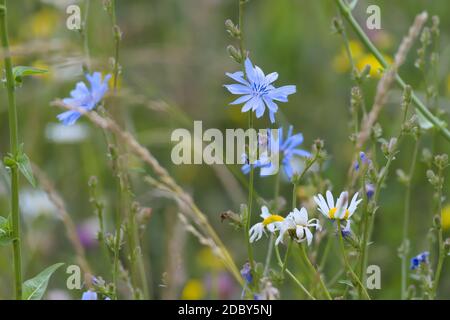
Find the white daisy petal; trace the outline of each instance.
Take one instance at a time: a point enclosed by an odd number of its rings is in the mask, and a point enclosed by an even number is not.
[[[335,207],[334,198],[331,192],[332,191],[327,190],[326,195],[327,200],[329,209],[330,209]]]
[[[307,230],[307,228],[302,227],[304,226],[297,226],[296,229],[297,242],[303,242],[301,241],[305,240],[305,229]]]
[[[307,211],[303,206],[300,210],[300,212],[296,207],[294,210],[294,215],[296,224],[299,225],[306,226],[308,221],[308,215]]]
[[[268,208],[266,207],[268,206],[262,206],[261,209],[261,214],[260,216],[264,219],[268,218],[271,215]]]
[[[307,244],[310,245],[312,241],[313,237],[312,233],[311,232],[308,228],[305,228],[306,237],[307,241]]]

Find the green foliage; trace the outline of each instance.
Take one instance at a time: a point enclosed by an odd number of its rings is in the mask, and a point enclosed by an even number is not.
[[[48,72],[48,70],[33,67],[27,66],[17,66],[13,68],[13,75],[15,82],[18,87],[22,85],[23,81],[23,77],[44,74]]]
[[[49,280],[55,271],[65,264],[63,263],[57,263],[47,268],[35,277],[24,282],[23,285],[23,300],[38,300],[42,299],[43,295],[44,295],[48,285]]]

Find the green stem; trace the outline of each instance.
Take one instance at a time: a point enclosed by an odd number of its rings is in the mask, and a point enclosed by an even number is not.
[[[378,61],[385,69],[389,69],[389,65],[386,60],[380,52],[374,45],[370,40],[353,16],[349,7],[345,4],[343,0],[335,0],[335,1],[344,17],[351,26],[361,41],[365,46],[375,57]],[[423,115],[432,124],[446,140],[450,142],[450,131],[445,128],[445,124],[443,124],[441,120],[434,116],[417,96],[412,92],[412,100],[416,108],[422,116]],[[396,79],[397,84],[405,90],[406,84],[402,78],[397,74]]]
[[[251,223],[252,209],[253,196],[254,182],[254,168],[251,162],[250,164],[249,187],[248,199],[246,229],[245,227],[248,256],[249,261],[251,270],[254,270],[253,249],[251,244],[249,240],[249,231]],[[245,76],[245,68],[244,64],[245,60],[244,53],[245,52],[244,45],[244,36],[243,27],[245,0],[239,0],[239,23],[238,21],[240,31],[239,42],[240,50],[243,57],[242,62],[242,67]],[[250,110],[248,118],[248,125],[249,129],[253,129],[253,114]],[[251,158],[250,154],[248,158]]]
[[[434,299],[436,296],[443,264],[445,258],[445,254],[443,242],[443,236],[442,227],[439,227],[438,234],[438,263],[436,269],[435,276],[433,281],[433,285],[431,295],[431,299]]]
[[[370,297],[367,292],[366,289],[358,277],[353,270],[347,258],[347,256],[343,239],[341,225],[341,221],[337,220],[338,225],[339,241],[340,246],[345,265],[353,280],[360,288],[363,295],[367,300],[370,300]]]
[[[368,209],[368,200],[366,188],[366,179],[367,167],[364,168],[361,174],[361,187],[363,191],[363,200],[362,211],[363,213],[362,232],[364,236],[361,246],[361,251],[359,265],[360,269],[359,270],[359,277],[362,283],[365,281],[365,263],[364,263],[366,255],[368,236],[368,232],[365,231],[369,229],[369,223],[370,215]],[[358,292],[359,296],[363,295],[362,294],[361,288]]]
[[[375,217],[375,213],[376,207],[374,206],[370,209],[372,210],[366,209],[367,220],[364,229],[362,244],[361,260],[362,266],[360,270],[364,271],[367,267],[368,257],[368,251],[369,251],[367,247],[372,235],[372,233]],[[376,182],[374,194],[372,200],[373,204],[378,203],[379,196],[381,191],[381,188],[388,174],[390,166],[395,158],[395,149],[388,157],[385,166],[381,170],[377,182]],[[397,137],[397,145],[396,150],[400,144],[403,138],[402,132]]]
[[[83,26],[82,34],[84,50],[86,57],[87,65],[87,69],[90,70],[91,68],[90,50],[89,47],[89,41],[87,29],[88,20],[89,16],[90,4],[90,0],[85,0],[85,10]]]
[[[438,239],[437,238],[438,244],[438,262],[434,278],[433,283],[431,294],[431,299],[434,299],[436,296],[443,264],[445,256],[445,251],[444,247],[443,236],[442,226],[443,225],[439,224],[437,233]],[[438,216],[441,217],[442,209],[442,190],[443,182],[438,185],[437,191],[437,208]],[[439,179],[443,179],[443,170],[440,166],[438,173]]]
[[[242,56],[242,63],[244,67],[244,65],[246,52],[245,54],[244,40],[243,23],[244,18],[244,14],[245,0],[238,0],[239,2],[239,15],[238,26],[240,31],[239,40],[239,44],[240,52]],[[244,74],[245,72],[245,67],[244,69]]]
[[[249,185],[248,202],[246,227],[245,229],[247,241],[248,257],[251,268],[251,270],[254,270],[253,249],[251,244],[249,240],[249,232],[251,223],[252,209],[253,198],[254,180],[254,167],[251,163],[250,165],[251,169],[250,168]],[[253,115],[251,111],[249,114],[249,128],[252,129],[253,127]]]
[[[8,31],[7,26],[7,15],[6,0],[0,0],[0,33],[3,50],[4,60],[4,65],[6,76],[6,86],[8,94],[8,113],[9,119],[10,145],[12,156],[16,158],[19,150],[18,129],[18,124],[15,93],[15,80],[13,74],[13,69],[9,47]],[[13,251],[15,282],[15,296],[17,300],[22,300],[22,276],[21,245],[20,223],[19,202],[19,173],[17,165],[11,166],[11,199],[12,221]]]
[[[408,230],[409,226],[410,212],[411,186],[411,182],[416,164],[419,146],[419,142],[417,138],[415,141],[413,155],[408,175],[408,181],[406,187],[405,199],[404,206],[403,231],[402,251],[401,262],[401,296],[402,300],[406,299],[407,289],[407,268],[408,261],[407,261],[409,250]]]
[[[284,259],[282,265],[281,273],[284,274],[287,267],[288,258],[291,251],[292,244],[293,240],[291,239],[290,239],[288,244]]]
[[[118,205],[115,211],[115,232],[114,253],[114,257],[113,261],[114,269],[113,274],[114,290],[115,298],[118,299],[118,295],[119,273],[119,265],[120,253],[121,231],[121,207],[122,206]],[[116,183],[118,189],[118,193],[119,203],[121,202],[122,196],[121,185],[120,181]],[[115,180],[120,180],[117,176]]]
[[[285,272],[300,288],[310,299],[315,300],[316,300],[311,294],[295,276],[288,268],[285,268]],[[283,266],[283,262],[282,260],[277,246],[275,246],[275,251],[279,266],[281,267]]]
[[[120,29],[118,25],[117,26],[116,5],[116,0],[112,0],[111,3],[112,7],[111,18],[112,16],[113,32],[115,45],[114,58],[114,63],[113,72],[114,74],[113,79],[113,83],[114,93],[118,92],[117,91],[118,80],[119,72],[119,62],[120,44],[121,38]]]
[[[316,275],[319,281],[319,283],[325,295],[328,300],[332,300],[332,298],[321,276],[321,275],[315,267],[314,267],[309,258],[305,248],[305,245],[300,244],[299,246],[301,250],[300,249],[303,258],[307,265],[310,270],[311,273]]]
[[[268,274],[270,265],[270,261],[271,261],[274,244],[275,238],[274,240],[274,235],[275,234],[271,233],[269,241],[269,244],[266,256],[264,268],[263,275],[265,278]]]
[[[269,245],[266,257],[264,269],[263,276],[267,276],[269,270],[270,262],[271,261],[274,244],[274,235],[275,234],[271,233],[269,243]],[[278,201],[280,185],[280,175],[278,172],[275,176],[274,200],[275,206],[274,204],[275,209],[278,209]]]

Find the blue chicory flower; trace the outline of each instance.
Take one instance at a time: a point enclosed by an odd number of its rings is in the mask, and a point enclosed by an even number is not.
[[[87,111],[94,109],[97,104],[101,101],[108,90],[108,82],[112,76],[108,74],[105,76],[103,80],[100,72],[95,72],[91,75],[86,73],[86,78],[90,84],[90,88],[87,87],[85,83],[81,81],[77,83],[75,89],[70,92],[71,97],[63,99],[64,104],[74,108],[81,108]],[[81,113],[75,110],[69,110],[58,115],[57,118],[65,125],[72,125],[81,117]]]
[[[351,220],[347,220],[347,225],[346,223],[345,229],[344,227],[341,231],[343,237],[345,238],[350,237],[352,233],[351,228]]]
[[[367,183],[365,187],[366,189],[366,194],[368,199],[371,199],[374,194],[375,190],[375,188],[373,184],[368,183],[368,185]]]
[[[245,62],[245,74],[241,71],[233,73],[226,73],[227,76],[238,82],[238,84],[225,85],[225,86],[231,94],[243,95],[230,104],[235,105],[244,103],[241,111],[246,112],[251,110],[255,112],[257,118],[261,118],[264,114],[267,106],[270,120],[273,124],[275,121],[275,114],[278,109],[278,105],[273,101],[282,102],[288,102],[288,96],[296,92],[296,85],[289,85],[276,88],[271,84],[278,78],[278,73],[274,72],[269,74],[266,76],[258,66],[254,66],[248,57]]]
[[[82,300],[98,300],[97,293],[93,291],[89,290],[85,292],[82,295]]]
[[[283,138],[283,128],[278,128],[278,135],[272,135],[271,130],[267,130],[268,145],[266,150],[278,151],[281,161],[281,165],[288,179],[291,180],[295,172],[292,164],[294,156],[306,157],[310,157],[311,155],[308,151],[298,148],[303,142],[303,136],[301,133],[293,134],[293,126],[290,126],[287,134],[285,138]],[[247,174],[250,170],[250,165],[252,165],[256,168],[260,168],[260,176],[266,176],[273,175],[278,167],[272,163],[270,158],[262,157],[252,164],[247,163],[243,165],[241,169],[244,174]],[[278,149],[271,146],[278,144]]]
[[[425,251],[416,256],[411,259],[411,264],[410,268],[411,270],[415,270],[422,264],[428,264],[429,262],[428,258],[429,256],[429,252],[427,251]]]
[[[253,276],[252,276],[250,263],[246,262],[243,267],[240,271],[240,272],[242,276],[246,282],[248,284],[252,283],[253,279]]]
[[[371,161],[364,152],[360,152],[359,156],[361,163],[361,164],[366,165],[370,165],[371,163]],[[355,161],[354,167],[355,171],[359,171],[360,166],[360,162],[359,161]]]

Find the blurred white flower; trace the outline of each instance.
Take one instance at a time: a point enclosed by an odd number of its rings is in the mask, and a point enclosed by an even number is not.
[[[318,219],[312,219],[308,220],[308,214],[306,209],[303,206],[299,211],[296,207],[293,212],[290,212],[289,214],[280,225],[280,232],[279,236],[276,241],[276,245],[277,244],[283,241],[284,236],[287,231],[291,230],[295,233],[294,240],[299,243],[306,240],[308,245],[310,245],[314,236],[310,230],[311,226],[317,230],[321,229]]]
[[[20,192],[20,208],[22,212],[26,217],[35,218],[41,215],[47,215],[52,216],[57,214],[57,210],[53,203],[49,199],[47,195],[44,191],[40,190],[32,189],[25,189]]]
[[[49,123],[46,127],[45,131],[46,137],[48,140],[54,143],[66,144],[77,143],[82,141],[86,139],[89,135],[89,129],[87,125],[81,123],[77,123],[71,126],[66,126],[62,124],[58,123]]]
[[[47,300],[71,300],[71,298],[68,292],[60,289],[52,289],[54,290],[49,290],[47,294]]]

